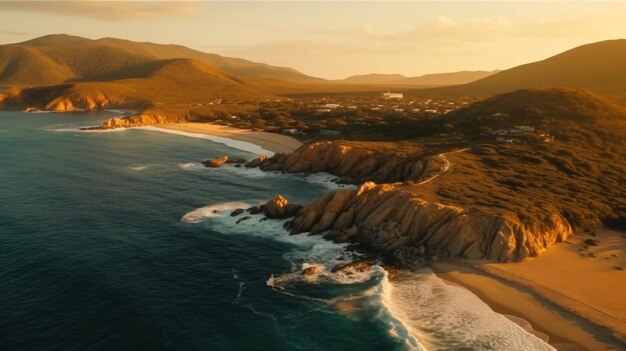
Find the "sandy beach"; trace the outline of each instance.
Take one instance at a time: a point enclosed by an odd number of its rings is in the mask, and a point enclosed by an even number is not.
[[[184,123],[172,123],[155,125],[155,127],[190,133],[204,134],[228,138],[235,140],[242,141],[258,145],[264,149],[277,153],[291,153],[302,145],[300,141],[290,136],[273,133],[248,130],[208,123],[199,123],[188,122]]]
[[[603,230],[588,234],[579,234],[562,243],[556,245],[540,256],[517,263],[486,263],[482,262],[440,263],[434,265],[433,270],[443,279],[463,286],[477,295],[497,312],[522,318],[530,322],[534,329],[549,336],[551,344],[560,350],[619,350],[626,346],[626,300],[623,295],[626,290],[626,269],[626,235],[613,231]],[[586,239],[593,239],[598,246],[585,244]]]

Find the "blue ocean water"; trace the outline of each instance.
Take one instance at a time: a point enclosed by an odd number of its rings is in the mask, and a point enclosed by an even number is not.
[[[403,348],[403,341],[391,336],[377,306],[361,306],[359,313],[344,313],[330,300],[368,289],[373,283],[316,288],[314,283],[306,293],[298,294],[268,286],[269,277],[298,269],[307,260],[340,258],[342,249],[318,238],[290,237],[281,228],[282,223],[251,219],[238,224],[228,218],[213,218],[213,206],[233,202],[262,203],[279,193],[296,202],[304,204],[328,190],[328,183],[301,176],[266,175],[229,166],[218,170],[199,167],[199,161],[224,154],[248,158],[254,155],[205,140],[141,130],[110,132],[78,132],[77,126],[94,125],[111,116],[106,112],[58,114],[30,114],[0,111],[0,350],[229,350],[394,350]],[[191,211],[191,221],[180,220]]]
[[[333,264],[351,259],[345,246],[324,241],[320,236],[288,235],[282,222],[255,216],[237,223],[244,216],[230,217],[231,209],[262,203],[280,193],[293,202],[304,204],[337,186],[322,175],[283,175],[227,166],[215,170],[202,167],[198,161],[225,155],[252,159],[255,155],[206,140],[140,129],[95,132],[79,131],[77,127],[95,125],[112,115],[107,112],[30,114],[7,110],[0,113],[0,350],[466,350],[549,350],[553,349],[491,309],[464,288],[447,285],[428,270],[389,282],[380,266],[364,274],[331,274]],[[305,278],[300,271],[315,265],[320,273]]]

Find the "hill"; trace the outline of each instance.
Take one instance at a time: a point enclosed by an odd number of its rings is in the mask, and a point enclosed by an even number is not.
[[[155,116],[159,115],[168,116],[172,121],[184,118],[194,106],[212,105],[216,101],[225,99],[236,100],[261,99],[272,97],[236,78],[228,75],[214,67],[193,59],[168,59],[143,62],[106,73],[89,81],[78,81],[57,85],[19,89],[15,88],[0,94],[0,102],[4,108],[23,108],[27,106],[42,110],[71,111],[75,109],[128,108]]]
[[[514,261],[537,255],[556,242],[565,240],[574,231],[586,231],[603,225],[626,229],[626,108],[591,92],[568,89],[532,89],[498,95],[438,118],[399,124],[379,133],[388,139],[379,141],[346,140],[312,143],[288,156],[278,154],[265,165],[265,169],[292,172],[329,172],[350,183],[365,184],[358,190],[343,190],[324,196],[303,209],[293,222],[293,232],[321,232],[332,229],[328,238],[359,242],[368,249],[383,253],[405,263],[423,258],[425,252],[440,256],[460,256],[474,259],[487,258],[503,261]],[[401,127],[406,133],[389,133]]]
[[[443,86],[465,84],[490,76],[499,71],[461,71],[459,72],[430,74],[414,77],[408,77],[398,74],[372,74],[352,76],[335,82],[341,84],[371,85],[406,86],[417,86],[426,87]]]
[[[181,58],[190,58],[215,67],[227,74],[241,78],[267,78],[298,82],[318,82],[323,80],[307,76],[290,68],[272,66],[245,60],[201,52],[179,45],[166,45],[109,38],[93,40],[79,37],[59,34],[46,36],[19,43],[0,46],[0,86],[27,86],[60,84],[72,80],[89,80],[94,76],[101,76],[135,64],[158,60]]]
[[[610,94],[622,98],[626,97],[626,67],[623,63],[626,59],[626,40],[620,39],[592,43],[575,48],[544,60],[515,67],[495,74],[468,84],[437,89],[426,89],[419,94],[462,95],[490,95],[530,88],[555,87],[579,88],[586,89],[605,94]]]

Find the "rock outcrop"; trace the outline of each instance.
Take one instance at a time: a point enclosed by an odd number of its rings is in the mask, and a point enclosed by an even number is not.
[[[212,159],[203,161],[202,163],[205,167],[212,168],[218,168],[227,163],[228,163],[229,160],[228,156],[221,156],[223,157],[219,157]]]
[[[335,142],[317,142],[302,146],[291,154],[276,154],[271,158],[259,163],[261,168],[268,171],[282,171],[290,173],[327,172],[340,177],[340,182],[358,184],[367,181],[373,181],[377,183],[388,183],[421,179],[441,171],[443,164],[437,157],[430,157],[419,155],[408,157],[391,153],[378,152],[361,148],[357,148]]]
[[[187,118],[184,116],[169,115],[167,116],[159,114],[138,114],[122,118],[118,117],[111,118],[102,123],[98,129],[110,129],[134,127],[148,126],[167,123],[187,122]]]
[[[260,207],[260,212],[265,214],[268,218],[273,219],[281,219],[291,217],[295,215],[302,207],[302,206],[295,204],[289,203],[287,199],[280,195],[277,195],[275,198],[269,201],[265,204]]]
[[[406,260],[423,254],[425,250],[435,250],[447,256],[474,259],[492,259],[503,262],[518,261],[530,256],[536,256],[556,242],[565,240],[572,230],[568,222],[555,212],[546,214],[542,220],[530,223],[523,223],[515,218],[514,214],[507,216],[489,214],[435,202],[429,202],[396,185],[389,184],[377,185],[371,181],[361,185],[359,189],[342,189],[324,196],[301,209],[291,223],[291,230],[293,234],[307,232],[314,234],[328,232],[327,238],[339,241],[354,241],[373,251],[398,259]]]
[[[302,206],[297,204],[289,203],[287,199],[280,195],[278,195],[263,205],[258,205],[248,208],[247,211],[251,214],[265,214],[266,217],[272,219],[282,219],[291,217],[295,216],[302,207]],[[235,209],[231,214],[231,216],[237,216],[244,211],[241,209]]]
[[[368,272],[371,270],[372,266],[369,262],[362,260],[357,260],[353,261],[344,263],[340,263],[334,266],[331,271],[332,273],[341,272],[345,272],[349,274]]]
[[[244,166],[247,168],[255,168],[260,167],[266,163],[268,159],[265,155],[260,155],[260,156],[249,162]]]

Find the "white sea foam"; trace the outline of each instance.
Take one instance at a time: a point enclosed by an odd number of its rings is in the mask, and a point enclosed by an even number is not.
[[[202,164],[198,163],[178,163],[178,167],[185,170],[200,170],[205,168]]]
[[[56,111],[52,111],[40,110],[37,110],[33,111],[28,111],[27,113],[33,114],[37,114],[52,113],[59,113]]]
[[[135,114],[136,112],[132,110],[116,109],[108,109],[104,111],[107,112],[118,114],[127,115],[131,114]]]
[[[233,140],[233,139],[205,134],[187,132],[149,126],[140,128],[146,130],[178,135],[195,138],[208,140],[225,145],[229,147],[237,149],[259,155],[274,156],[273,152],[265,149],[258,145],[243,141]]]
[[[335,190],[347,188],[356,188],[356,185],[344,184],[339,184],[335,182],[338,177],[328,173],[322,172],[309,174],[295,173],[285,173],[274,171],[264,171],[258,168],[235,167],[231,165],[226,165],[219,168],[220,171],[232,173],[234,175],[253,179],[270,178],[290,178],[292,179],[296,177],[304,180],[310,183],[322,185],[329,190]]]
[[[104,129],[80,129],[83,128],[91,128],[95,126],[82,126],[84,127],[68,128],[46,128],[42,129],[45,131],[52,132],[69,132],[92,133],[106,133],[123,132],[127,130],[128,129],[134,129],[132,128],[126,128]]]
[[[308,261],[293,267],[291,272],[278,275],[273,275],[266,281],[266,285],[276,288],[282,289],[296,283],[318,284],[328,284],[347,285],[361,283],[371,280],[376,274],[380,274],[382,271],[381,267],[375,266],[369,271],[360,272],[352,268],[348,268],[337,272],[332,272],[333,264],[313,262]],[[302,273],[308,269],[312,269],[312,273],[306,275]]]
[[[330,190],[336,190],[344,188],[351,188],[356,189],[357,187],[356,185],[346,184],[337,184],[334,180],[338,179],[338,177],[328,173],[322,172],[318,172],[320,173],[316,173],[308,174],[305,178],[306,180],[312,183],[320,184],[324,186]]]
[[[218,204],[201,207],[185,214],[181,219],[182,222],[194,224],[203,222],[211,218],[215,218],[219,217],[226,216],[230,217],[230,212],[236,209],[241,208],[246,209],[250,207],[250,204],[242,202],[229,202],[225,203]]]
[[[151,164],[139,164],[141,165],[137,165],[129,166],[128,168],[134,171],[143,171],[155,165]]]
[[[459,286],[447,284],[430,271],[426,271],[419,273],[404,273],[390,282],[386,276],[382,283],[382,302],[392,316],[399,321],[409,333],[429,350],[444,350],[465,348],[479,350],[523,351],[554,350],[551,346],[544,342],[504,316],[494,312],[490,307],[469,291]]]

